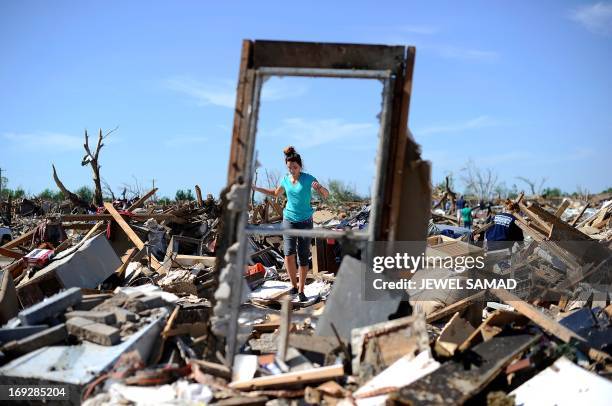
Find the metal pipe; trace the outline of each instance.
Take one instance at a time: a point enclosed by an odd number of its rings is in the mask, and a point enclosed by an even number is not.
[[[323,238],[332,238],[336,239],[349,238],[359,240],[369,240],[370,232],[348,230],[344,231],[339,231],[323,229],[278,229],[262,228],[250,226],[245,229],[245,235],[270,236],[277,236],[282,235],[298,237]]]

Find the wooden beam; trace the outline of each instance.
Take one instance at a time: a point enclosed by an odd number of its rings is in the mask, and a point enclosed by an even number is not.
[[[87,223],[82,223],[78,222],[76,223],[72,223],[62,224],[63,229],[82,230],[91,230],[92,226],[91,224]]]
[[[127,252],[123,257],[122,259],[123,263],[119,266],[115,272],[119,277],[123,277],[124,274],[129,264],[137,253],[141,251],[136,248],[132,248],[127,251]]]
[[[402,65],[406,51],[404,46],[394,46],[362,44],[332,43],[302,42],[286,41],[256,40],[253,44],[253,67],[294,67],[305,68],[373,70],[390,70],[396,73]]]
[[[152,196],[155,194],[158,189],[154,188],[148,192],[131,205],[131,206],[126,210],[131,211],[135,209],[138,208]]]
[[[99,221],[89,230],[83,238],[83,240],[85,240],[89,238],[98,232],[101,231],[105,223],[104,221]]]
[[[127,236],[138,249],[138,250],[142,250],[145,245],[135,232],[131,228],[123,218],[117,211],[112,204],[108,202],[104,202],[104,206],[109,213],[110,213],[114,220],[121,228]],[[151,260],[156,269],[162,266],[157,259],[153,256],[151,256]]]
[[[2,247],[0,247],[0,256],[8,257],[10,258],[19,259],[23,257],[25,255]]]
[[[228,385],[230,389],[239,389],[262,388],[277,386],[285,386],[295,384],[301,384],[328,380],[343,377],[345,372],[342,364],[305,370],[255,378],[253,379],[233,382]]]
[[[414,146],[408,139],[409,135],[408,126],[409,112],[412,92],[414,67],[416,54],[416,47],[408,47],[404,63],[403,72],[396,72],[392,109],[391,138],[389,145],[389,161],[386,173],[378,175],[385,177],[386,186],[385,195],[381,197],[383,200],[381,226],[381,236],[386,240],[395,240],[397,235],[401,206],[402,182],[406,165],[406,152],[409,152],[408,159],[413,160],[413,152],[406,149]]]
[[[21,245],[29,239],[31,240],[36,230],[36,227],[31,230],[17,238],[10,241],[1,247],[1,248],[8,249],[16,247]]]
[[[107,221],[113,219],[112,215],[108,214],[94,214],[90,215],[64,215],[59,217],[59,221],[63,222],[90,221]],[[130,216],[126,216],[124,217],[136,221],[145,221],[151,218],[158,220],[173,220],[179,218],[172,214],[135,214]]]
[[[582,216],[589,206],[590,204],[587,202],[575,219],[570,223],[570,226],[575,227],[578,221]]]
[[[231,379],[231,372],[229,368],[224,365],[197,359],[189,359],[189,364],[194,364],[198,366],[201,370],[211,375],[220,377],[228,380]]]
[[[546,315],[531,305],[505,289],[492,289],[491,292],[498,298],[505,303],[513,307],[517,311],[525,316],[544,330],[555,336],[565,343],[569,343],[573,339],[586,345],[585,339]],[[596,349],[590,348],[587,354],[593,359],[598,360],[609,359],[610,356]]]
[[[289,336],[291,329],[291,311],[292,305],[288,297],[282,298],[281,311],[280,326],[279,331],[277,349],[277,358],[285,363],[287,351],[289,343]]]
[[[556,217],[561,218],[562,215],[570,204],[570,203],[569,199],[564,199],[560,206],[557,209],[554,214]]]
[[[243,40],[242,45],[241,57],[236,95],[236,100],[232,132],[232,137],[228,170],[228,178],[227,185],[233,184],[237,179],[238,173],[242,171],[244,163],[241,154],[245,147],[245,140],[241,138],[242,131],[248,122],[248,108],[251,101],[249,97],[251,93],[247,90],[252,90],[254,83],[247,84],[247,72],[252,65],[253,55],[253,42],[249,40]]]
[[[203,202],[201,190],[199,186],[200,185],[195,185],[196,196],[199,209],[203,207]]]

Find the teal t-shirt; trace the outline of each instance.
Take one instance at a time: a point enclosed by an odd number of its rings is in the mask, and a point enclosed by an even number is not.
[[[294,185],[291,181],[291,175],[287,174],[281,181],[281,185],[284,189],[287,197],[287,203],[283,213],[284,218],[291,222],[298,222],[306,220],[310,218],[314,211],[311,205],[312,189],[312,183],[317,180],[311,175],[305,172],[301,172],[297,182]]]
[[[470,208],[463,208],[461,211],[462,218],[464,222],[471,222],[472,220],[472,213],[471,215],[472,209]]]

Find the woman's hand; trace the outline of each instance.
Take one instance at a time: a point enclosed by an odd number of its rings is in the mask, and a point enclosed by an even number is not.
[[[324,199],[327,199],[329,195],[329,194],[328,190],[319,183],[320,182],[314,181],[312,185],[313,189],[319,193]]]

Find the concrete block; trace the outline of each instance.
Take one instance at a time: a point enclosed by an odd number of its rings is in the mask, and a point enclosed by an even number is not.
[[[120,341],[120,333],[117,328],[94,322],[90,320],[80,317],[75,317],[67,320],[66,325],[68,332],[72,335],[76,336],[82,340],[89,341],[98,344],[108,346],[114,345]]]
[[[114,312],[108,311],[73,311],[65,314],[66,319],[77,317],[81,317],[92,321],[104,324],[116,324],[116,316]]]
[[[128,310],[119,307],[116,307],[109,309],[112,313],[113,312],[116,318],[117,322],[122,323],[128,322],[133,322],[137,320],[138,316],[134,313]]]
[[[12,341],[20,340],[31,335],[42,331],[48,328],[48,325],[36,325],[34,326],[22,326],[11,328],[6,327],[0,329],[0,342],[5,343]]]
[[[145,309],[151,309],[161,307],[165,305],[165,303],[161,297],[162,296],[148,296],[146,297],[137,299],[144,305]]]
[[[18,341],[13,341],[5,345],[2,349],[4,353],[19,355],[28,353],[42,347],[53,345],[64,341],[68,335],[65,324],[61,324],[56,326],[49,328],[29,336]]]
[[[81,301],[82,297],[81,288],[74,287],[54,295],[26,309],[19,313],[18,317],[21,321],[23,325],[34,325],[39,324],[46,319],[54,317],[63,312],[69,307],[72,306]]]
[[[74,310],[88,311],[99,305],[109,298],[112,295],[104,294],[95,294],[91,295],[84,295],[82,301],[73,307]]]

